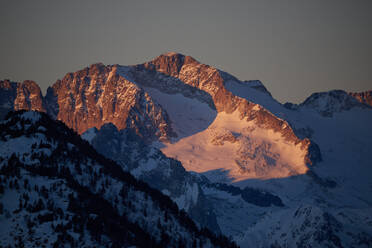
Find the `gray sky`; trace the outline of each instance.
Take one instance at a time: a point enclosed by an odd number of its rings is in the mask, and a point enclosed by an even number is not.
[[[303,0],[211,1],[204,0],[196,1],[94,1],[38,1],[0,0],[0,79],[8,78],[15,81],[30,79],[38,82],[43,91],[68,72],[76,71],[90,64],[97,62],[126,65],[141,63],[148,61],[164,52],[173,51],[192,56],[203,63],[211,65],[230,73],[242,80],[260,79],[275,98],[282,102],[290,101],[298,103],[314,92],[336,89],[343,89],[349,91],[362,91],[372,88],[372,0]]]

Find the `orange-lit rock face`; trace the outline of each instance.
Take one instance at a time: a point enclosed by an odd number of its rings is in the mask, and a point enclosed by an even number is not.
[[[6,112],[10,110],[34,110],[44,112],[46,111],[44,106],[43,99],[39,86],[33,81],[25,81],[22,83],[11,82],[7,80],[3,80],[5,81],[0,81],[0,100],[2,112]]]
[[[20,84],[17,88],[17,93],[16,98],[14,102],[14,109],[17,110],[23,110],[21,109],[30,110],[34,110],[38,111],[45,112],[44,104],[43,103],[43,99],[40,88],[34,81],[24,81],[24,82]]]
[[[46,98],[50,106],[55,105],[54,110],[56,117],[64,122],[70,127],[81,133],[92,127],[100,128],[104,123],[113,123],[119,130],[129,127],[136,129],[138,134],[146,138],[152,138],[156,137],[161,140],[167,140],[173,133],[169,126],[167,114],[163,111],[161,107],[154,102],[149,95],[136,85],[117,74],[117,66],[105,66],[102,64],[96,64],[75,73],[68,73],[63,79],[56,82],[49,91]]]
[[[364,91],[366,92],[352,93],[348,93],[360,102],[366,104],[370,106],[372,106],[372,91]]]

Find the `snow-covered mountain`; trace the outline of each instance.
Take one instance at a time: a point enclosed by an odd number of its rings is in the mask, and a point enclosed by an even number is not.
[[[9,246],[22,247],[42,246],[49,247],[128,247],[133,245],[137,247],[196,247],[219,247],[234,246],[224,236],[217,237],[205,229],[200,230],[185,212],[179,211],[176,205],[166,196],[122,170],[120,166],[99,154],[73,131],[60,122],[54,121],[44,113],[20,111],[8,114],[5,120],[0,123],[0,243],[3,248]]]
[[[372,109],[370,103],[370,92],[350,93],[338,90],[313,94],[301,104],[282,104],[275,100],[259,80],[242,81],[227,73],[199,62],[193,58],[176,53],[167,53],[143,64],[128,66],[95,64],[74,73],[70,73],[50,87],[45,98],[41,96],[43,109],[53,118],[60,120],[80,134],[101,154],[117,162],[122,168],[170,197],[180,208],[185,210],[198,224],[233,237],[243,248],[251,245],[258,247],[367,247],[372,245],[371,233],[372,199],[371,155],[372,139],[370,128],[372,124]],[[1,104],[3,113],[15,107],[14,100],[20,84],[14,84],[10,87],[1,86],[0,91],[8,100]],[[37,109],[30,100],[24,109]]]
[[[261,178],[286,177],[290,175],[303,174],[308,170],[307,164],[312,164],[318,162],[318,157],[312,153],[311,147],[317,147],[309,139],[299,139],[285,120],[277,117],[260,105],[239,96],[230,91],[228,85],[239,84],[243,83],[232,76],[207,65],[202,64],[191,57],[173,53],[169,53],[160,56],[149,62],[133,67],[125,67],[119,70],[120,75],[131,80],[148,92],[166,111],[172,124],[172,128],[178,136],[169,142],[163,142],[162,151],[168,156],[180,160],[186,169],[200,173],[204,173],[210,180],[220,182],[223,177],[226,182],[235,182],[250,178]]]
[[[369,106],[365,104],[351,95],[341,90],[332,90],[334,91],[315,93],[313,94],[304,101],[301,105],[302,108],[307,108],[315,110],[321,114],[321,115],[326,116],[332,117],[333,114],[340,112],[349,110],[353,108],[368,108]]]

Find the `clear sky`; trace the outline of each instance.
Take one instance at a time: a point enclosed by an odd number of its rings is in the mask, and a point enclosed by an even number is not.
[[[96,62],[125,65],[142,63],[168,51],[173,51],[192,56],[203,63],[211,65],[230,73],[242,80],[260,79],[278,101],[302,102],[310,93],[335,89],[343,89],[349,91],[360,91],[372,89],[372,0],[304,0],[211,1],[207,0],[193,1],[178,1],[174,0],[160,1],[98,1],[94,0],[78,1],[0,0],[0,79],[10,79],[16,81],[30,79],[38,82],[43,91],[68,72],[76,71]]]

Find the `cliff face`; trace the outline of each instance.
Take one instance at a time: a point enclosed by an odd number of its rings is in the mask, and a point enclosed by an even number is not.
[[[43,99],[40,88],[34,81],[27,80],[22,83],[12,82],[8,80],[3,80],[5,81],[0,81],[0,117],[4,117],[7,112],[11,110],[34,110],[42,112],[46,111],[44,104]]]
[[[58,80],[48,91],[46,98],[50,111],[58,119],[62,121],[81,134],[88,129],[94,127],[100,128],[104,123],[112,123],[120,130],[129,127],[135,129],[140,136],[148,138],[152,138],[156,137],[162,140],[166,140],[173,135],[166,112],[157,104],[152,99],[148,94],[131,82],[117,74],[117,66],[105,66],[102,64],[94,64],[89,67],[74,73],[68,73],[62,80]]]
[[[33,81],[26,80],[17,87],[17,91],[16,98],[14,102],[14,109],[17,110],[34,110],[42,112],[45,112],[45,109],[43,101],[43,97],[41,93],[40,87]]]

